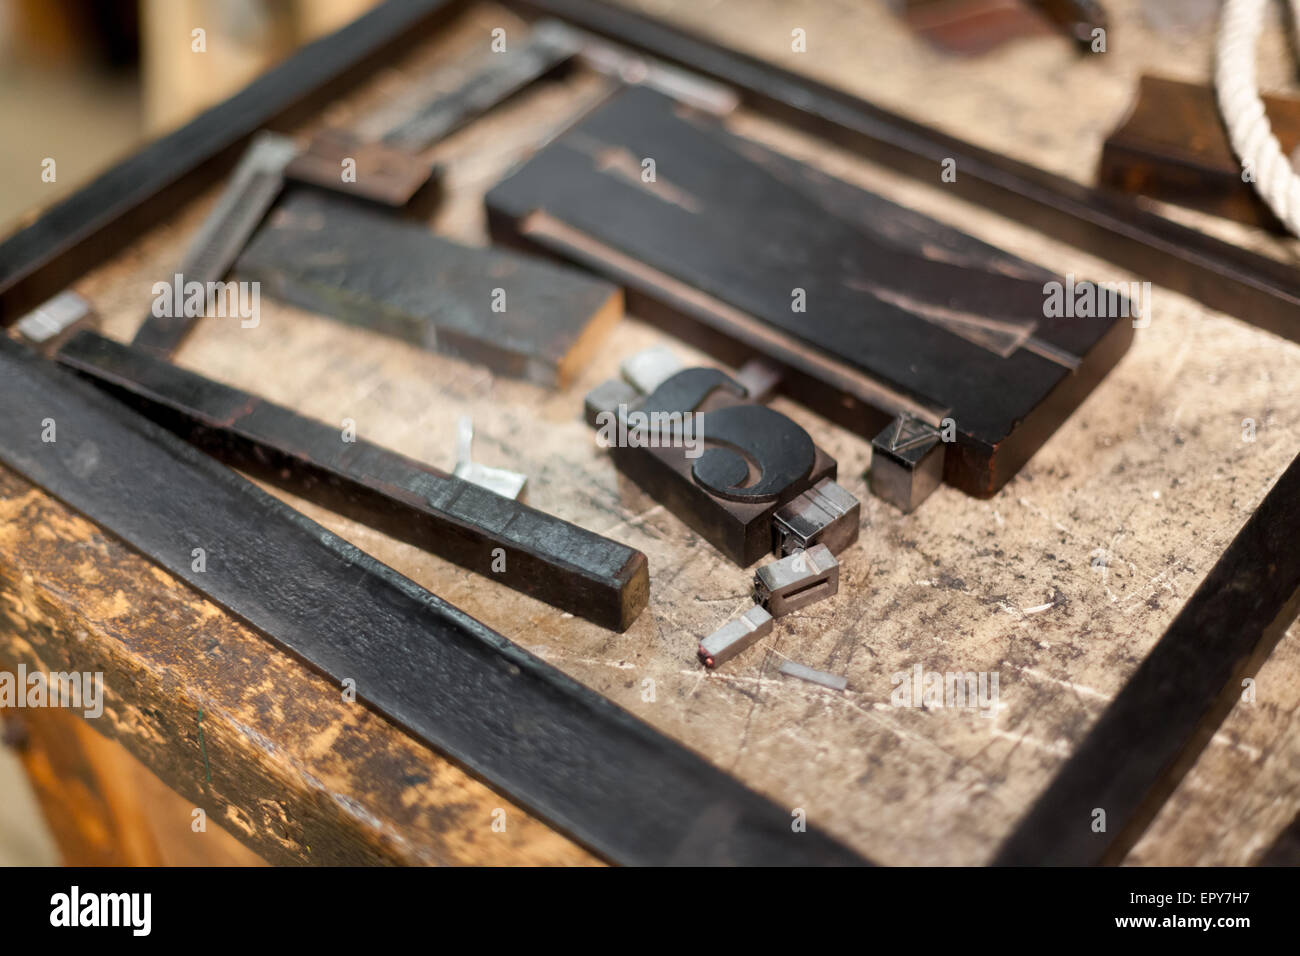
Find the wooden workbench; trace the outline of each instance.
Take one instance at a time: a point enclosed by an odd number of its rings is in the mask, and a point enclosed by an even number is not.
[[[686,361],[708,359],[629,316],[571,389],[550,392],[264,299],[259,328],[208,319],[181,349],[177,363],[331,423],[353,418],[362,437],[443,468],[452,464],[457,416],[474,416],[478,459],[528,473],[531,504],[644,551],[651,561],[651,607],[624,635],[603,630],[277,491],[306,514],[710,760],[880,863],[986,863],[1125,683],[1300,447],[1300,347],[1156,287],[1151,320],[1117,368],[1012,482],[988,502],[943,487],[917,513],[904,517],[867,493],[870,444],[781,399],[775,402],[839,460],[840,482],[863,501],[861,540],[843,555],[840,595],[783,621],[768,640],[714,673],[695,663],[695,643],[745,605],[748,578],[617,473],[580,419],[582,396],[635,350],[665,341]],[[593,863],[592,856],[360,705],[345,701],[333,684],[23,479],[0,468],[0,660],[48,669],[103,670],[109,703],[92,736],[62,714],[31,713],[26,761],[71,860],[248,860],[228,835],[269,862]],[[708,5],[656,1],[647,9],[983,145],[1085,181],[1143,70],[1202,80],[1209,74],[1209,28],[1168,36],[1143,25],[1136,0],[1109,0],[1114,26],[1106,54],[1077,57],[1063,37],[1022,41],[970,62],[928,50],[883,9],[843,1],[793,8],[773,0]],[[1300,637],[1294,627],[1256,674],[1255,701],[1239,703],[1128,858],[1135,863],[1254,863],[1300,810]],[[432,151],[448,167],[448,196],[433,223],[445,235],[483,242],[482,193],[537,143],[603,95],[607,81],[582,73],[528,93]],[[919,185],[742,111],[731,128],[1063,273],[1116,283],[1134,280],[1113,266],[945,194],[942,183]],[[155,278],[169,274],[215,190],[74,285],[99,308],[107,335],[128,340],[144,314]],[[484,45],[493,26],[523,30],[510,15],[485,4],[339,102],[320,121],[342,121],[382,101],[427,68]],[[998,673],[997,712],[891,707],[892,674],[923,670]],[[843,693],[778,675],[785,658],[847,677]],[[1177,213],[1279,257],[1293,257],[1292,245]],[[1262,51],[1265,83],[1290,74],[1281,43]],[[807,30],[809,53],[790,52],[793,28]],[[151,833],[116,845],[104,833]],[[216,826],[191,830],[196,807]],[[144,824],[125,805],[145,798]]]

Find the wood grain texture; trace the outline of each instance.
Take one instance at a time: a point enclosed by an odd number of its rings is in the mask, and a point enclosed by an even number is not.
[[[176,793],[117,742],[97,734],[79,714],[59,709],[8,713],[21,721],[25,733],[20,757],[57,843],[64,866],[254,866],[266,864],[217,823],[208,821],[188,800]]]
[[[677,373],[639,401],[638,413],[698,413],[695,436],[706,436],[719,456],[710,463],[708,453],[693,457],[682,443],[660,438],[646,444],[610,442],[609,455],[622,474],[737,565],[744,568],[774,553],[773,515],[788,502],[823,479],[834,480],[836,465],[794,422],[745,397],[744,386],[713,368],[692,368]],[[718,482],[717,475],[726,475],[728,464],[738,467],[746,491],[761,491],[763,496],[722,495],[738,487],[730,477]],[[728,415],[741,415],[742,427],[728,426]]]
[[[0,473],[0,609],[6,666],[103,672],[107,706],[92,729],[121,743],[165,782],[271,863],[590,863],[592,858],[360,705],[346,701],[332,683],[283,653],[269,653],[268,642],[181,583],[6,470]],[[493,831],[493,811],[505,810],[506,832]]]
[[[1300,647],[1300,626],[1293,625],[1269,658],[1252,675],[1254,696],[1251,700],[1247,686],[1238,687],[1239,700],[1204,755],[1172,794],[1125,862],[1136,865],[1246,866],[1260,864],[1286,831],[1296,832],[1292,820],[1300,809],[1297,788],[1300,784]]]
[[[623,11],[599,0],[515,0],[516,4],[539,15],[566,17],[574,24],[743,91],[741,100],[763,115],[854,151],[861,158],[885,165],[925,184],[931,183],[936,168],[965,169],[966,175],[946,180],[953,196],[997,210],[1003,215],[1070,242],[1082,249],[1195,299],[1210,308],[1241,314],[1257,326],[1300,342],[1296,311],[1300,289],[1292,270],[1146,209],[1133,200],[1084,186],[1027,163],[1004,150],[989,150],[829,85],[712,40],[709,31],[685,30],[657,19]],[[791,42],[792,53],[806,53],[802,43]]]
[[[1097,171],[1098,184],[1111,188],[1153,197],[1283,233],[1285,229],[1250,183],[1244,180],[1241,162],[1237,159],[1221,117],[1213,85],[1194,84],[1153,76],[1142,76],[1131,113],[1106,140]],[[1300,100],[1267,95],[1261,98],[1272,129],[1285,155],[1290,156],[1300,143]]]
[[[771,637],[711,675],[694,663],[694,645],[746,603],[747,577],[617,474],[581,419],[581,397],[636,349],[667,342],[691,365],[708,360],[635,319],[624,321],[570,389],[552,393],[284,306],[265,304],[259,331],[216,320],[201,323],[178,362],[329,423],[353,417],[361,435],[441,468],[452,464],[456,416],[473,414],[483,461],[530,473],[532,504],[645,551],[651,563],[651,607],[625,635],[613,635],[291,497],[305,512],[762,791],[884,863],[985,863],[1167,627],[1300,446],[1300,348],[1156,287],[1151,322],[1112,374],[1000,494],[983,503],[941,488],[918,513],[903,518],[866,494],[869,444],[782,398],[775,403],[839,461],[840,482],[863,501],[862,539],[843,554],[839,596],[785,619]],[[340,827],[373,859],[571,860],[540,827],[505,837],[475,829],[492,797],[451,782],[443,764],[402,803],[403,774],[427,773],[428,754],[366,714],[303,712],[311,677],[211,608],[186,609],[146,566],[93,533],[45,541],[70,519],[36,491],[5,478],[38,518],[30,547],[46,546],[51,588],[31,611],[11,596],[35,589],[31,560],[0,563],[6,606],[85,630],[89,649],[149,663],[131,700],[170,716],[174,747],[162,742],[132,701],[120,720],[141,724],[134,751],[174,785],[194,792],[198,760],[190,716],[222,673],[189,643],[194,672],[138,632],[174,613],[231,643],[239,671],[257,676],[256,689],[230,689],[234,717],[218,725],[219,767],[245,762],[259,772],[220,779],[219,795],[245,827],[230,827],[270,859],[309,859],[299,840],[284,850],[274,828],[286,819],[320,836],[321,855],[340,858]],[[1063,39],[1017,44],[957,69],[910,38],[884,10],[844,2],[793,14],[783,4],[758,0],[720,10],[684,4],[668,12],[739,45],[807,70],[996,149],[1012,143],[1020,156],[1085,179],[1139,72],[1165,63],[1192,74],[1208,65],[1210,35],[1174,40],[1148,34],[1129,0],[1111,0],[1115,29],[1133,38],[1105,56],[1062,66]],[[1256,706],[1235,708],[1129,859],[1134,862],[1254,861],[1300,810],[1291,689],[1300,682],[1295,628],[1258,672]],[[434,225],[465,242],[483,237],[483,189],[604,93],[606,83],[581,73],[525,95],[430,151],[447,165],[449,193]],[[1119,281],[1134,277],[944,192],[891,174],[742,110],[728,127],[966,231],[1050,270]],[[103,314],[107,334],[129,340],[150,290],[205,207],[199,202],[77,284]],[[998,713],[891,707],[892,675],[920,664],[927,670],[996,671],[1002,683]],[[486,7],[337,107],[338,118],[367,108],[430,63],[485,41],[492,26],[514,21]],[[779,675],[783,658],[848,678],[842,694]],[[789,53],[790,28],[806,26],[817,56]],[[1266,43],[1263,75],[1279,79],[1290,60]],[[1243,233],[1234,240],[1287,257],[1292,247]],[[375,812],[351,816],[330,793]],[[88,603],[79,616],[62,611],[76,595]],[[285,798],[284,818],[258,802]],[[304,785],[298,765],[327,787]],[[438,829],[440,800],[452,822]],[[4,649],[23,646],[10,628]]]
[[[1300,454],[1289,465],[1149,654],[1103,713],[1074,754],[999,851],[995,862],[1004,865],[1086,865],[1120,861],[1127,853],[1238,701],[1254,702],[1253,675],[1300,612],[1300,550],[1294,546],[1300,531]],[[1104,826],[1084,829],[1078,822],[1104,813]]]

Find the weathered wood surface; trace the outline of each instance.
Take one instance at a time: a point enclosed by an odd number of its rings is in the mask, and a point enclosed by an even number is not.
[[[651,607],[626,634],[614,635],[299,501],[304,512],[776,799],[882,863],[979,863],[987,860],[1171,621],[1300,445],[1300,348],[1155,288],[1151,322],[1104,384],[994,499],[976,502],[946,487],[906,518],[866,493],[869,444],[786,401],[776,402],[839,461],[840,482],[863,500],[862,539],[843,554],[839,596],[785,619],[768,640],[709,675],[693,659],[695,643],[746,603],[747,577],[617,474],[581,419],[581,397],[632,351],[666,340],[689,362],[703,357],[633,319],[618,324],[598,357],[565,392],[551,392],[265,300],[259,329],[220,319],[201,323],[177,361],[326,422],[355,419],[361,435],[441,468],[452,463],[456,416],[473,413],[483,461],[529,473],[531,504],[643,550],[651,562]],[[8,627],[2,653],[104,662],[125,703],[102,726],[190,799],[212,799],[213,816],[270,860],[587,860],[578,850],[511,809],[505,835],[489,829],[497,798],[371,716],[338,701],[332,687],[8,474],[0,578]],[[1133,2],[1114,0],[1111,53],[1075,61],[1066,41],[1046,37],[955,65],[917,43],[884,10],[847,3],[794,11],[774,1],[661,10],[736,46],[765,54],[977,141],[1086,179],[1141,70],[1163,67],[1204,77],[1209,36],[1160,37],[1142,28]],[[1300,740],[1293,727],[1300,662],[1295,628],[1258,672],[1255,705],[1237,707],[1133,853],[1132,862],[1250,862],[1272,844],[1300,806]],[[529,148],[601,95],[605,83],[582,74],[527,94],[430,152],[448,166],[449,198],[436,220],[444,234],[470,241],[482,237],[481,193]],[[1128,282],[1115,268],[944,195],[942,187],[913,184],[751,116],[737,115],[730,127],[968,231],[1055,272]],[[129,339],[153,284],[204,210],[200,202],[76,286],[101,310],[108,335]],[[990,671],[1000,675],[1001,705],[990,719],[970,710],[892,708],[892,675],[920,666],[929,671]],[[459,22],[458,29],[338,107],[339,119],[401,86],[403,72],[485,42],[490,28],[515,22],[486,6]],[[778,675],[784,658],[847,677],[841,693]],[[206,743],[215,781],[205,796],[194,716],[201,704],[215,716]],[[1283,75],[1284,50],[1266,47],[1264,77]],[[789,53],[792,28],[809,30],[809,55]],[[1256,237],[1247,240],[1284,258],[1291,246]]]
[[[0,619],[5,663],[50,671],[103,672],[106,700],[103,716],[86,723],[124,746],[195,806],[271,862],[353,863],[426,862],[568,863],[591,858],[360,705],[344,699],[336,684],[285,654],[271,651],[265,639],[7,470],[0,473]],[[493,831],[493,812],[505,811],[506,831]]]
[[[1300,626],[1293,625],[1255,676],[1255,699],[1239,701],[1192,772],[1182,781],[1125,862],[1143,865],[1250,865],[1260,863],[1300,810]]]
[[[454,476],[363,441],[341,441],[345,431],[306,418],[247,393],[224,386],[105,337],[87,331],[73,338],[58,354],[58,359],[166,428],[230,465],[447,559],[574,614],[614,629],[625,629],[646,606],[649,574],[643,554]]]

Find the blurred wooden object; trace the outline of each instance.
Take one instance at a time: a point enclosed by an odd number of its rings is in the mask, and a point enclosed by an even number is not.
[[[5,53],[52,69],[83,68],[89,65],[130,68],[138,55],[138,8],[136,0],[11,0],[0,28],[0,44],[8,43]]]
[[[146,128],[152,135],[174,128],[205,108],[227,98],[304,43],[340,27],[376,4],[377,0],[153,0],[142,0],[141,55]]]
[[[7,719],[23,728],[17,750],[66,866],[126,866],[265,865],[261,858],[174,791],[117,742],[96,732],[77,713],[55,708],[6,712]]]
[[[1126,120],[1106,139],[1098,171],[1098,184],[1121,191],[1143,195],[1277,231],[1286,231],[1252,187],[1228,140],[1211,87],[1148,75],[1141,77],[1136,102]],[[1285,152],[1293,156],[1300,145],[1300,100],[1290,97],[1262,96],[1273,130]]]
[[[1012,39],[1045,35],[1051,33],[1051,24],[1041,13],[1018,0],[905,0],[902,13],[907,25],[928,43],[944,53],[968,56],[981,55]]]

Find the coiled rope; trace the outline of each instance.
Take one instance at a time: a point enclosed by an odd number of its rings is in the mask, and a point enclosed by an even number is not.
[[[1243,166],[1243,174],[1253,178],[1256,191],[1291,233],[1300,237],[1300,179],[1273,132],[1257,87],[1256,52],[1266,17],[1266,0],[1227,0],[1222,13],[1216,53],[1216,87],[1219,105],[1234,149]],[[1295,19],[1300,23],[1300,0],[1290,0]]]

